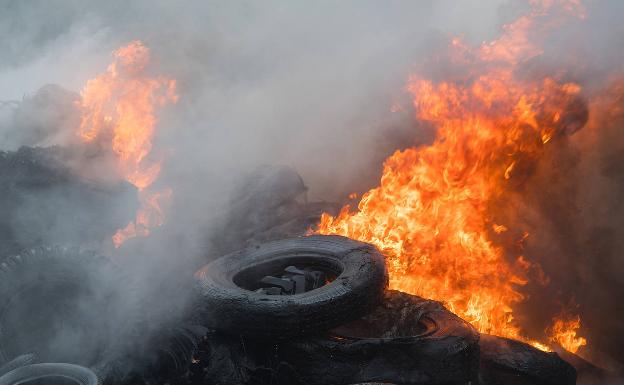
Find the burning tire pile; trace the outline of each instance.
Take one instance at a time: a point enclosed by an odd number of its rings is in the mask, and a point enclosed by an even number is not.
[[[197,355],[191,371],[197,383],[240,384],[350,384],[368,382],[379,382],[401,384],[576,384],[576,373],[573,367],[558,357],[556,353],[544,353],[523,343],[486,335],[482,341],[474,328],[444,308],[440,303],[400,292],[386,290],[387,274],[380,254],[371,246],[338,236],[313,236],[275,241],[222,257],[200,269],[196,275],[200,291],[200,303],[207,305],[204,317],[199,317],[210,330]],[[305,280],[293,280],[289,272],[303,272],[300,265],[333,271],[337,275],[325,285],[300,294],[291,294],[289,282],[305,284]],[[367,300],[355,301],[350,298],[362,293]],[[267,292],[266,288],[279,287],[279,292]],[[237,265],[237,261],[245,261],[245,266]],[[352,275],[354,271],[359,273],[357,279]],[[314,260],[313,255],[325,257]]]
[[[224,184],[221,194],[232,193],[229,211],[205,213],[214,207],[199,202],[195,168],[172,177],[178,167],[165,170],[163,161],[179,149],[165,147],[166,137],[156,138],[157,109],[179,101],[177,80],[148,68],[151,50],[138,39],[114,51],[112,64],[87,83],[79,95],[56,86],[44,86],[34,98],[0,103],[18,108],[10,115],[17,146],[58,144],[51,147],[23,147],[0,155],[0,385],[322,385],[375,384],[432,385],[569,385],[620,384],[624,367],[621,328],[610,286],[624,282],[610,267],[620,265],[620,222],[603,221],[614,207],[595,205],[603,196],[575,181],[598,171],[615,197],[623,189],[619,141],[612,160],[598,154],[615,133],[582,135],[581,129],[621,131],[624,87],[618,84],[602,102],[600,86],[581,81],[590,74],[550,66],[542,38],[566,19],[585,20],[585,7],[577,0],[531,0],[527,11],[503,27],[501,37],[475,45],[456,36],[447,47],[414,67],[405,82],[406,97],[392,103],[391,112],[417,119],[408,123],[433,134],[425,140],[416,132],[386,155],[378,184],[355,188],[344,203],[308,202],[306,184],[291,167],[261,166],[237,189],[211,177],[206,183]],[[138,254],[159,258],[182,257],[164,268]],[[201,109],[186,100],[181,110],[189,112],[189,127]],[[49,103],[55,112],[31,122],[30,116]],[[594,359],[610,371],[593,366],[579,355]],[[613,298],[599,305],[606,287]],[[173,207],[174,195],[190,201]],[[129,254],[138,257],[125,265],[120,260]],[[192,77],[181,77],[183,88],[190,86]],[[585,264],[555,271],[578,260]],[[597,307],[610,312],[605,323]],[[584,296],[588,282],[597,287]],[[343,158],[357,151],[338,151]]]
[[[67,249],[42,248],[6,260],[2,265],[4,277],[2,281],[3,298],[11,299],[2,305],[0,351],[4,364],[0,384],[20,384],[42,378],[64,378],[83,385],[102,383],[152,384],[170,376],[169,383],[206,384],[348,384],[371,381],[401,384],[508,384],[511,377],[519,384],[575,384],[575,370],[553,353],[543,353],[522,343],[498,340],[490,335],[480,341],[478,333],[467,323],[451,313],[438,303],[395,291],[386,291],[387,277],[383,258],[373,246],[338,236],[313,236],[275,241],[224,256],[198,270],[195,277],[198,283],[198,310],[191,318],[201,325],[178,328],[165,337],[170,346],[162,351],[161,361],[152,368],[163,377],[148,380],[155,373],[123,379],[101,369],[111,357],[81,357],[84,346],[77,345],[74,352],[54,350],[53,341],[38,333],[29,340],[20,339],[20,322],[42,319],[45,324],[32,324],[29,330],[55,332],[54,318],[70,323],[72,314],[55,312],[76,299],[70,292],[92,295],[88,301],[107,300],[115,293],[89,293],[85,280],[97,279],[93,263],[101,263],[99,257]],[[105,325],[89,325],[75,319],[76,324],[69,330],[97,335],[112,329]],[[78,362],[95,370],[73,364],[33,363],[34,356],[23,355],[29,351],[37,351],[37,358],[46,361]],[[35,311],[18,311],[20,304],[30,304],[33,297],[40,297],[43,302]],[[95,339],[79,333],[74,339],[79,345]],[[112,335],[105,341],[116,342],[124,339]],[[104,353],[106,343],[99,339]],[[92,304],[100,309],[106,304]]]
[[[286,168],[263,169],[257,179],[271,179],[271,183],[257,183],[274,206],[289,209],[262,211],[249,226],[270,222],[274,228],[265,229],[275,240],[238,239],[237,243],[248,247],[222,256],[197,270],[194,276],[196,295],[193,309],[179,325],[161,331],[155,339],[140,331],[145,320],[111,316],[127,292],[132,292],[132,284],[111,260],[75,247],[34,247],[4,259],[0,267],[0,385],[11,385],[41,381],[46,383],[150,385],[155,384],[303,384],[322,385],[373,382],[414,385],[437,384],[453,385],[468,384],[494,385],[523,384],[563,385],[576,383],[576,370],[554,353],[544,353],[524,343],[478,333],[472,326],[446,309],[441,303],[387,289],[388,275],[384,256],[374,246],[340,236],[318,235],[288,238],[291,233],[304,233],[311,213],[294,199],[306,190],[297,174]],[[292,183],[289,193],[276,200],[270,189]],[[107,317],[82,317],[87,312],[106,313]],[[293,212],[275,220],[265,216],[289,211]],[[263,206],[257,199],[248,205]],[[119,335],[119,330],[132,331],[126,335]],[[72,345],[57,343],[71,339]],[[119,356],[119,351],[136,353]],[[125,306],[138,306],[130,300]],[[115,322],[124,319],[124,327]]]

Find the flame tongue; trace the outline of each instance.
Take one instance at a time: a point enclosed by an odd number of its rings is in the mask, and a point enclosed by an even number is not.
[[[161,160],[152,158],[152,141],[157,120],[154,111],[169,102],[175,103],[178,98],[175,92],[175,80],[160,76],[152,77],[145,71],[150,61],[150,50],[139,41],[135,41],[113,52],[114,61],[109,66],[106,72],[89,81],[81,92],[83,113],[79,133],[82,139],[87,142],[102,141],[106,147],[108,142],[117,159],[118,172],[128,181],[139,188],[141,207],[134,222],[129,223],[127,227],[118,231],[112,238],[117,248],[125,239],[138,235],[148,235],[150,228],[163,224],[164,216],[162,205],[171,199],[172,192],[169,188],[159,191],[148,191],[158,177],[161,169]]]
[[[465,78],[452,81],[433,82],[414,75],[409,78],[406,90],[411,94],[418,119],[432,123],[437,129],[437,136],[431,145],[394,152],[385,162],[380,186],[364,194],[355,213],[346,206],[337,217],[323,214],[318,229],[320,233],[340,234],[375,244],[388,256],[391,288],[442,301],[453,311],[470,322],[481,332],[525,340],[513,316],[513,305],[524,299],[517,287],[527,283],[525,260],[520,255],[515,265],[504,258],[502,249],[489,240],[489,231],[503,232],[514,227],[510,224],[492,223],[491,204],[504,198],[504,194],[534,166],[547,143],[555,136],[578,129],[579,123],[570,124],[570,117],[584,117],[583,113],[570,113],[577,104],[580,87],[572,83],[562,83],[553,78],[518,81],[514,74],[521,63],[542,51],[530,41],[529,32],[536,27],[536,19],[545,17],[554,3],[532,1],[533,10],[505,28],[500,39],[473,49],[453,39],[453,57],[469,68]],[[568,333],[566,338],[554,339],[573,352],[580,346],[573,324],[556,323],[558,333]],[[574,2],[566,2],[565,11],[578,11]],[[534,346],[547,349],[545,345],[535,342]]]

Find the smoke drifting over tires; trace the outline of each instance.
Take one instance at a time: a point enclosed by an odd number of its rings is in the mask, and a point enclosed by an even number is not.
[[[447,44],[451,35],[463,34],[467,41],[477,43],[495,36],[500,25],[513,19],[529,6],[523,2],[498,0],[391,2],[362,1],[280,2],[191,1],[183,5],[164,0],[85,2],[77,0],[31,1],[3,0],[0,9],[0,101],[0,139],[0,150],[13,151],[23,145],[71,145],[77,122],[73,105],[85,81],[106,69],[110,52],[131,40],[140,39],[153,51],[155,70],[178,80],[179,103],[162,111],[154,143],[156,148],[169,149],[161,176],[162,183],[173,188],[173,203],[163,229],[154,231],[149,240],[137,238],[118,250],[101,250],[119,262],[136,283],[135,295],[145,303],[141,310],[151,320],[148,332],[173,323],[187,308],[191,284],[185,281],[198,267],[217,257],[215,234],[220,234],[231,207],[229,200],[240,187],[239,181],[259,164],[287,164],[303,175],[309,200],[343,200],[349,193],[366,191],[378,182],[382,161],[394,150],[430,142],[433,128],[415,122],[411,112],[391,108],[405,97],[403,86],[414,64]],[[623,92],[612,78],[624,60],[621,20],[624,2],[612,0],[588,4],[586,20],[555,33],[546,44],[545,55],[527,71],[543,68],[564,69],[588,91],[590,103],[589,123],[536,166],[536,172],[500,214],[503,218],[522,212],[521,222],[537,230],[527,242],[527,252],[538,259],[551,282],[526,293],[535,300],[525,306],[527,328],[543,326],[540,298],[563,292],[577,301],[589,340],[612,356],[624,357],[622,323],[613,314],[624,314],[619,298],[624,291],[621,249],[624,214],[619,203],[624,184],[621,169],[624,119],[617,110]],[[428,66],[433,78],[448,75],[448,68],[433,58]],[[592,102],[601,93],[604,99],[605,118],[597,120]],[[24,219],[46,227],[40,213],[32,212]],[[51,234],[68,234],[70,227],[52,229]],[[49,82],[61,84],[40,89]],[[50,243],[64,241],[51,236]],[[103,280],[115,280],[102,272]]]

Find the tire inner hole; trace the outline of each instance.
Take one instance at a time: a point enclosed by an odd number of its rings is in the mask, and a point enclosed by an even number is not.
[[[343,269],[340,263],[332,259],[314,256],[291,256],[283,258],[279,258],[262,263],[250,266],[242,270],[233,277],[233,282],[243,289],[266,295],[289,295],[300,294],[317,289],[328,284],[333,281],[342,273]]]

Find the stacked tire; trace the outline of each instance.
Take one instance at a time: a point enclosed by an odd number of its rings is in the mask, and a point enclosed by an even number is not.
[[[202,324],[212,331],[197,359],[206,375],[200,382],[225,384],[350,384],[373,381],[401,384],[439,384],[454,385],[476,383],[479,364],[478,333],[467,323],[446,310],[440,303],[393,291],[387,291],[387,274],[383,256],[373,246],[338,236],[310,236],[275,241],[224,256],[201,268],[196,275]],[[252,289],[261,276],[284,269],[288,266],[311,266],[335,273],[334,278],[324,286],[301,294],[285,295],[269,295]]]
[[[171,383],[180,385],[217,384],[278,385],[282,384],[331,385],[372,382],[413,385],[571,385],[576,383],[576,371],[555,353],[545,353],[517,341],[479,334],[473,327],[434,301],[387,289],[388,278],[383,255],[371,245],[338,236],[310,236],[279,240],[248,248],[217,259],[196,271],[197,307],[186,323],[162,331],[159,341],[141,341],[147,348],[144,355],[154,355],[153,365],[145,365],[143,375],[129,358],[114,356],[114,352],[131,351],[126,344],[143,339],[140,335],[119,334],[120,330],[128,331],[140,324],[139,320],[110,317],[111,300],[125,296],[130,287],[122,273],[107,258],[75,248],[41,247],[5,259],[0,265],[0,385],[14,385],[49,379],[63,379],[63,384],[91,385],[104,384],[126,385]],[[275,283],[289,288],[291,274],[299,275],[292,281],[304,284],[305,290],[268,290],[264,285]],[[70,333],[77,345],[56,344],[59,330]],[[324,278],[309,286],[309,276]],[[129,324],[110,323],[122,319]],[[122,298],[129,307],[133,302]]]

